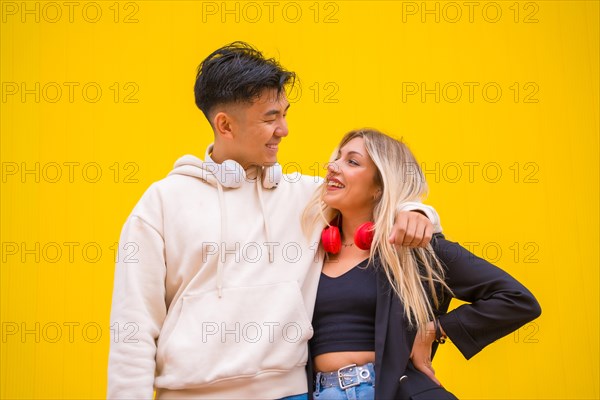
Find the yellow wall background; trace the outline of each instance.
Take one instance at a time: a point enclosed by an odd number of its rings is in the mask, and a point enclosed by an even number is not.
[[[107,354],[111,337],[109,317],[116,242],[126,217],[149,184],[165,176],[178,156],[191,153],[202,157],[212,134],[193,102],[193,86],[197,64],[214,49],[233,40],[246,40],[300,75],[302,92],[295,93],[289,115],[290,134],[281,146],[280,162],[292,170],[299,165],[306,174],[323,173],[314,163],[324,162],[343,133],[355,127],[373,126],[406,139],[427,171],[431,192],[427,202],[438,209],[446,235],[501,266],[531,289],[543,307],[542,317],[495,343],[467,363],[451,343],[443,346],[434,363],[440,381],[462,399],[599,399],[599,262],[598,249],[599,83],[599,1],[484,1],[468,2],[336,1],[210,2],[154,1],[1,2],[1,224],[1,399],[59,398],[82,399],[105,397]]]

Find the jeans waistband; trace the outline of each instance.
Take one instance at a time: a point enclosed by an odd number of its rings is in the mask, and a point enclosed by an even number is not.
[[[316,376],[315,389],[317,392],[330,387],[338,387],[344,390],[365,383],[375,384],[375,372],[373,363],[369,363],[359,366],[352,364],[341,368],[336,371],[328,372],[319,372]]]

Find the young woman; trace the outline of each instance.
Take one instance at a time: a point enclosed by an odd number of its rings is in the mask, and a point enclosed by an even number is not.
[[[405,144],[375,130],[365,129],[347,133],[333,154],[325,181],[304,212],[304,225],[308,232],[323,222],[328,225],[323,232],[322,246],[327,253],[322,270],[313,320],[314,335],[310,343],[312,366],[315,375],[313,398],[318,399],[455,399],[454,395],[444,389],[435,377],[431,362],[438,345],[448,337],[468,360],[486,346],[539,316],[541,312],[538,302],[526,288],[505,272],[440,235],[435,235],[428,249],[395,248],[388,240],[393,224],[396,203],[421,200],[427,194],[427,183],[414,157]],[[452,297],[468,302],[447,313]]]

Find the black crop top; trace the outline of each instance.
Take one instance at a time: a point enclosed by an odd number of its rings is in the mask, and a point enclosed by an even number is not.
[[[368,265],[368,258],[338,278],[332,278],[322,273],[319,281],[314,316],[312,321],[314,333],[310,342],[311,356],[314,357],[325,353],[347,351],[375,351],[374,335],[377,288],[376,276],[373,265]]]

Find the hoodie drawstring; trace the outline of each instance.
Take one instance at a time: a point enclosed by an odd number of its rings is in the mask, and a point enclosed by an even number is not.
[[[218,194],[220,210],[221,218],[220,243],[219,245],[223,244],[226,237],[226,222],[227,224],[226,208],[224,202],[224,197],[223,188],[221,184],[217,181]],[[217,285],[218,297],[221,298],[222,296],[223,272],[224,264],[223,257],[220,251],[218,256],[217,273]]]
[[[256,183],[258,190],[258,197],[261,208],[261,211],[263,216],[263,220],[267,245],[269,254],[269,263],[273,263],[274,261],[273,246],[271,246],[270,236],[269,229],[269,224],[267,218],[267,213],[265,209],[262,192],[263,190],[261,182],[262,180],[260,176],[256,179]]]
[[[196,157],[189,155],[184,156],[178,159],[169,175],[181,175],[194,177],[203,181],[212,186],[216,186],[218,191],[218,199],[220,211],[220,221],[221,225],[219,246],[222,246],[228,238],[227,225],[227,211],[224,199],[224,187],[219,178],[218,174],[220,170],[210,158],[211,145],[207,150],[206,156],[207,162],[204,162]],[[269,257],[269,263],[274,263],[274,250],[271,241],[269,227],[269,223],[263,197],[262,175],[266,172],[263,170],[258,173],[256,181],[259,202],[263,216],[263,222]],[[225,260],[221,249],[218,254],[216,282],[218,297],[222,297],[224,277]],[[187,285],[192,286],[196,278],[201,275],[197,275]],[[232,189],[240,186],[231,186]]]

